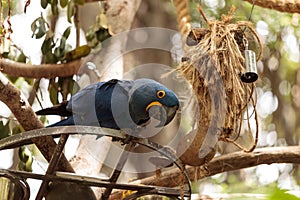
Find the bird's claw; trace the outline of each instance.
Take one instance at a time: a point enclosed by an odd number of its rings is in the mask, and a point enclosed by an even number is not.
[[[129,144],[132,140],[133,138],[133,136],[127,135],[125,139],[123,141],[122,139],[121,145]]]

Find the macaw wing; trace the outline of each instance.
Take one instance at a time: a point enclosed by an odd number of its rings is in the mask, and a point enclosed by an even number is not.
[[[118,80],[114,79],[106,82],[99,82],[88,86],[73,96],[70,100],[67,106],[67,110],[71,110],[73,114],[75,124],[91,125],[117,128],[114,123],[114,120],[111,109],[111,97],[115,86]]]
[[[89,111],[91,109],[92,105],[95,105],[95,96],[96,90],[99,84],[100,85],[104,83],[95,83],[86,87],[75,94],[71,97],[66,107],[66,110],[70,111],[70,112],[78,114],[82,114]]]
[[[113,90],[114,86],[120,80],[114,79],[111,80],[106,82],[100,82],[92,84],[86,87],[72,96],[66,107],[67,110],[77,114],[82,114],[88,111],[92,108],[95,109],[95,104],[98,108],[99,105],[106,106],[107,103],[105,101],[110,101],[109,97]],[[104,100],[103,102],[103,98],[100,99],[102,100],[98,100],[98,97],[104,97],[105,102]],[[97,101],[97,103],[94,102]]]
[[[95,105],[95,96],[96,88],[103,83],[96,83],[91,85],[90,85],[78,92],[73,96],[71,98],[69,101],[64,101],[61,103],[48,108],[43,109],[36,112],[37,115],[55,115],[66,116],[70,116],[74,113],[78,114],[79,115],[83,115],[84,113],[89,111],[91,107],[91,105]]]
[[[66,107],[66,110],[70,111],[73,115],[74,123],[78,125],[97,125],[98,120],[97,120],[95,108],[95,97],[97,88],[102,87],[100,86],[104,83],[100,82],[99,83],[95,83],[88,86],[81,90],[71,97]]]

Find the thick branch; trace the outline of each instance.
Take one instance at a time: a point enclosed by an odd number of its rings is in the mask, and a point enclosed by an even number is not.
[[[300,13],[300,0],[255,0],[255,5],[265,8],[267,8],[277,10],[282,12],[295,13]],[[253,0],[243,0],[252,4],[253,2]]]
[[[17,77],[36,78],[47,78],[64,77],[73,76],[73,75],[78,73],[78,71],[81,66],[82,62],[82,60],[77,60],[66,63],[58,64],[46,64],[34,65],[16,62],[6,59],[0,59],[0,72],[2,72],[11,76]]]
[[[27,100],[15,86],[8,81],[4,75],[0,71],[0,101],[4,102],[8,106],[19,122],[25,130],[29,130],[36,129],[44,127],[27,101]],[[41,152],[47,161],[50,161],[55,148],[56,144],[52,137],[43,137],[36,139],[33,141]],[[68,162],[66,158],[62,155],[61,161],[58,166],[58,169],[63,171],[74,172],[71,166]]]
[[[204,166],[197,168],[188,166],[187,169],[189,176],[191,180],[200,179],[214,175],[219,173],[251,167],[256,166],[261,164],[284,163],[289,163],[300,164],[300,146],[290,146],[288,147],[276,147],[262,148],[258,149],[251,153],[240,152],[236,152],[217,157],[216,157]],[[159,177],[154,176],[132,182],[132,184],[156,185],[158,186],[173,187],[177,186],[181,184],[183,179],[180,170],[176,169],[172,169],[165,172]],[[118,199],[122,193],[117,192],[112,195],[111,199]]]

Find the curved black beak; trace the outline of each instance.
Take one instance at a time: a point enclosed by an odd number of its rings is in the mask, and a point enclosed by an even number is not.
[[[174,118],[179,107],[179,105],[175,105],[177,106],[169,107],[164,106],[164,108],[167,112],[167,119],[164,125],[163,123],[163,126],[165,126],[169,124],[173,119]]]
[[[158,127],[162,127],[168,125],[173,119],[174,118],[179,107],[179,105],[177,105],[170,107],[163,105],[154,105],[156,106],[152,106],[149,110],[149,116],[154,118],[160,121],[160,123],[156,126]]]

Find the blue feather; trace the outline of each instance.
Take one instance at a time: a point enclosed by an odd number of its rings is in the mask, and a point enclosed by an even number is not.
[[[118,80],[114,79],[109,81],[95,83],[88,86],[72,96],[68,103],[61,104],[62,113],[70,112],[72,115],[65,119],[49,126],[49,127],[58,126],[79,125],[98,126],[115,129],[134,128],[148,121],[150,117],[146,107],[153,102],[159,102],[165,109],[174,108],[167,114],[170,114],[168,121],[165,125],[171,120],[172,120],[179,106],[179,102],[175,93],[156,81],[150,79],[124,80]],[[158,97],[157,92],[162,90],[166,93],[162,99]],[[56,105],[56,110],[51,112],[51,114],[60,114]],[[49,108],[44,110],[38,111],[38,114],[49,113],[43,111],[52,109]]]

